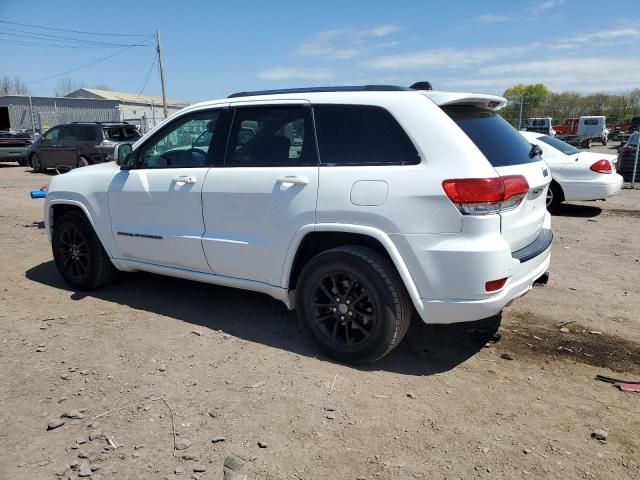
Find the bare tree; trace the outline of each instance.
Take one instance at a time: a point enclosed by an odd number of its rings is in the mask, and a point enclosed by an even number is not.
[[[105,84],[99,83],[93,88],[97,89],[102,90],[112,91],[111,87]]]
[[[62,97],[79,89],[83,87],[83,84],[75,81],[75,80],[68,78],[64,78],[59,80],[54,90],[54,96],[58,97]]]
[[[30,91],[24,82],[17,76],[12,79],[6,75],[0,79],[0,96],[9,95],[29,95]]]

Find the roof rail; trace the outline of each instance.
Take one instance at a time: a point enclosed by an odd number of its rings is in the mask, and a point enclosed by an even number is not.
[[[226,98],[234,98],[250,96],[257,96],[278,94],[297,93],[337,92],[375,91],[408,91],[413,90],[410,88],[391,85],[365,85],[363,86],[346,86],[324,87],[308,87],[302,88],[280,89],[256,91],[237,92],[230,95]]]

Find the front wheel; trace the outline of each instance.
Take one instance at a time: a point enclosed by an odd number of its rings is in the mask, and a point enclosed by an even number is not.
[[[345,246],[332,249],[319,254],[310,260],[301,273],[296,290],[296,306],[299,318],[323,353],[330,358],[343,362],[357,364],[373,362],[387,354],[401,342],[409,326],[413,309],[404,285],[392,264],[380,254],[370,249],[358,246]]]
[[[54,221],[52,237],[52,245],[54,260],[61,275],[70,286],[79,290],[88,290],[98,288],[111,283],[115,278],[117,271],[111,262],[94,231],[91,225],[83,214],[79,212],[67,212]]]
[[[37,153],[33,153],[30,158],[30,162],[33,172],[39,173],[43,171],[41,159]]]

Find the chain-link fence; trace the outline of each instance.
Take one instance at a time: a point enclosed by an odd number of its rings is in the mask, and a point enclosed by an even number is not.
[[[607,147],[610,153],[618,155],[618,171],[631,186],[640,185],[640,168],[638,157],[638,134],[633,134],[640,129],[640,88],[625,94],[611,94],[601,93],[590,95],[583,95],[576,93],[551,94],[544,99],[523,97],[510,98],[506,107],[501,111],[501,115],[516,128],[534,130],[568,139],[578,147],[585,147],[602,143]],[[591,128],[590,134],[585,134],[580,125],[590,122],[596,124],[596,120],[578,120],[585,116],[604,117],[601,130]],[[599,131],[603,134],[593,133]]]

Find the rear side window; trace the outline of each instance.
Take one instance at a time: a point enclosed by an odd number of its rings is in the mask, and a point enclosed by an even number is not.
[[[341,105],[314,105],[315,120],[321,164],[333,166],[350,165],[406,165],[420,163],[420,157],[415,147],[405,132],[390,113],[383,108],[371,106]]]
[[[575,147],[563,141],[551,136],[542,136],[537,139],[555,148],[560,151],[566,155],[571,155],[579,153],[579,150]]]
[[[91,126],[83,126],[79,127],[78,140],[85,141],[93,141],[97,140],[97,135],[96,128]]]
[[[540,161],[540,156],[530,156],[532,145],[521,135],[512,126],[496,113],[471,106],[457,106],[444,106],[443,109],[469,137],[494,167],[498,167],[530,163]]]
[[[317,165],[316,148],[312,124],[311,109],[304,106],[263,106],[259,107],[236,108],[227,148],[226,165],[231,166],[251,166],[256,167]]]

